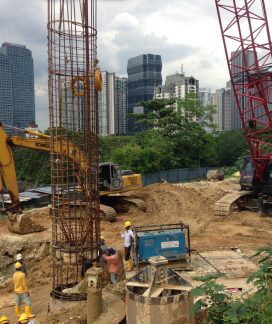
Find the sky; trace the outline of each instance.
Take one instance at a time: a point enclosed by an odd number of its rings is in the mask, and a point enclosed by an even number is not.
[[[219,27],[214,0],[97,0],[98,6],[97,12],[98,54],[100,68],[109,72],[114,72],[120,76],[126,76],[127,61],[131,57],[148,53],[161,55],[163,64],[162,71],[163,79],[168,75],[183,71],[186,76],[193,76],[199,80],[200,87],[210,88],[214,90],[224,87],[229,78]],[[49,126],[48,96],[47,81],[48,77],[47,68],[47,0],[0,0],[0,43],[9,42],[26,45],[32,52],[34,62],[36,121],[42,131]]]

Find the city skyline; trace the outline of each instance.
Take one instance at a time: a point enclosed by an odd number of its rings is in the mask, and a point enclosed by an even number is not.
[[[121,77],[126,77],[127,60],[131,57],[149,53],[161,55],[163,64],[162,75],[164,81],[166,75],[170,75],[181,71],[183,65],[185,75],[194,75],[200,82],[200,87],[211,88],[214,92],[217,88],[222,88],[229,79],[226,61],[214,1],[197,0],[193,1],[185,0],[181,1],[177,0],[166,1],[160,0],[154,2],[146,0],[98,0],[98,55],[101,70],[114,72]],[[47,128],[49,118],[47,81],[48,77],[47,66],[47,1],[23,0],[0,1],[0,43],[8,42],[26,45],[32,52],[34,61],[36,110],[37,122],[42,130]],[[268,14],[272,13],[272,3],[267,3],[267,10]]]

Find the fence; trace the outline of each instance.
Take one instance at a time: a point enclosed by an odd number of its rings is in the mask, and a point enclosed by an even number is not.
[[[215,166],[214,168],[208,167],[202,167],[198,168],[188,168],[174,169],[162,171],[160,171],[144,174],[142,176],[142,180],[143,186],[146,186],[150,184],[159,183],[164,180],[170,183],[188,182],[192,180],[194,180],[206,178],[207,171],[213,169],[217,169]]]

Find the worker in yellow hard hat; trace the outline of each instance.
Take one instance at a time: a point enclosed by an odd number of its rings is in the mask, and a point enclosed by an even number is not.
[[[27,266],[24,259],[23,255],[20,253],[16,255],[16,262],[18,262],[22,264],[21,271],[25,273],[27,277]]]
[[[127,261],[127,271],[131,271],[133,267],[132,264],[131,253],[132,239],[134,239],[134,235],[131,229],[132,224],[131,223],[130,221],[126,221],[124,224],[125,230],[124,234],[119,235],[124,239],[125,259],[126,263]]]
[[[18,321],[18,323],[16,324],[25,324],[29,323],[29,319],[26,313],[22,313],[19,318]]]
[[[10,322],[8,317],[4,315],[0,317],[0,324],[9,324]]]
[[[20,262],[16,262],[15,265],[15,272],[13,276],[13,281],[15,296],[15,310],[18,317],[20,317],[21,313],[20,305],[21,301],[25,304],[25,312],[28,318],[32,318],[36,315],[31,314],[31,301],[30,297],[29,292],[26,275],[25,274],[22,270],[22,265]]]

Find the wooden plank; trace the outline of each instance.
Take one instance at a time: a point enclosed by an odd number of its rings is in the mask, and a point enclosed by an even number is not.
[[[127,282],[126,286],[127,284],[127,286],[131,286],[140,287],[147,288],[151,285],[147,283],[137,282]]]
[[[168,285],[167,284],[163,285],[164,290],[165,289],[172,290],[189,291],[193,288],[192,287],[180,286],[172,285]]]

